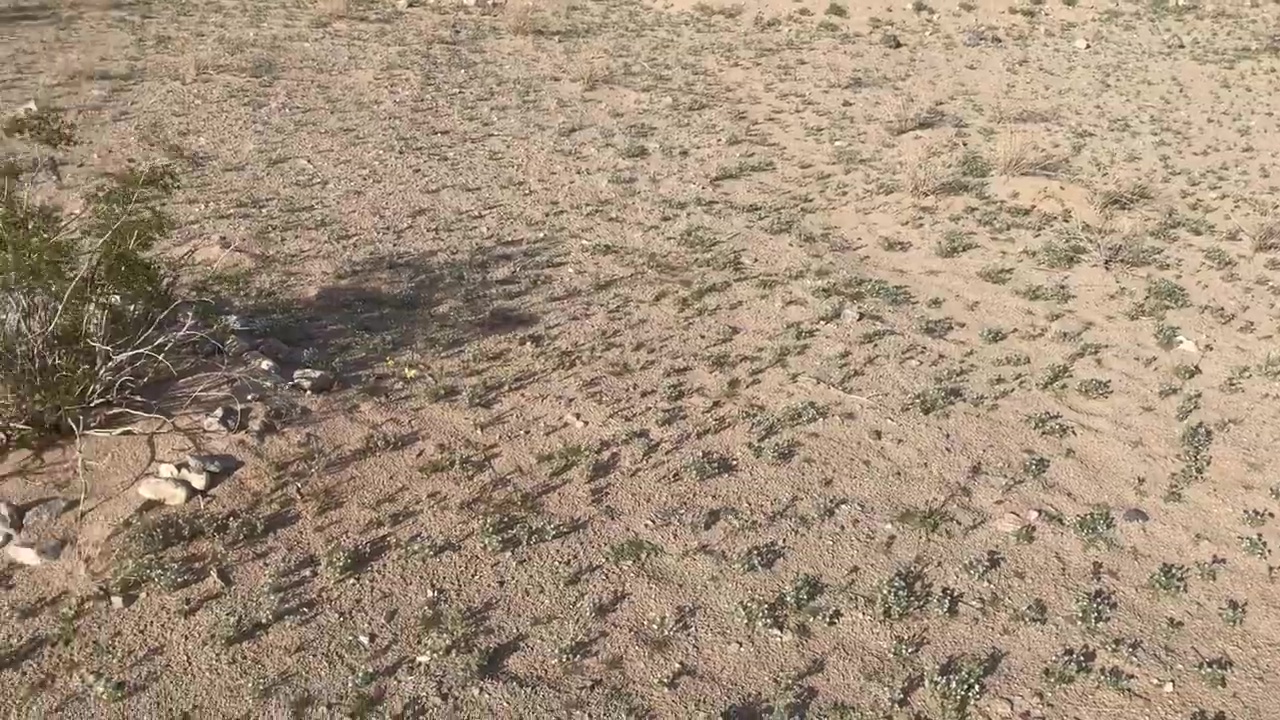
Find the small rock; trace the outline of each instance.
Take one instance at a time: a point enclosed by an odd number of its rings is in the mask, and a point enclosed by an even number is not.
[[[218,456],[208,455],[188,455],[186,459],[186,463],[189,468],[196,471],[200,471],[216,475],[226,472],[231,469],[226,466],[224,458]]]
[[[190,499],[192,492],[190,487],[177,479],[151,476],[142,479],[138,484],[137,488],[138,494],[147,499],[161,502],[167,505],[179,505],[184,504]]]
[[[1036,522],[1040,518],[1041,514],[1040,510],[1034,509],[1030,509],[1025,513],[1025,517],[1028,522]]]
[[[55,540],[51,540],[32,545],[24,542],[16,542],[8,545],[5,549],[10,558],[19,563],[30,566],[37,566],[44,563],[57,560],[60,556],[62,549],[61,543]]]
[[[123,609],[128,607],[131,603],[131,598],[119,595],[110,595],[110,603],[113,609]]]
[[[223,352],[230,357],[237,358],[242,356],[251,350],[251,346],[248,341],[238,336],[232,336],[223,346]]]
[[[21,512],[17,506],[7,502],[0,501],[0,535],[5,536],[18,534],[22,528],[22,516]]]
[[[271,375],[282,375],[282,369],[279,363],[262,353],[257,351],[250,351],[244,355],[245,360],[249,363],[250,366],[267,373]]]
[[[1088,50],[1091,46],[1090,42],[1084,38],[1078,38],[1074,44],[1077,49],[1082,50]]]
[[[203,429],[208,432],[233,432],[239,425],[238,413],[234,408],[223,406],[217,408],[204,418],[202,425]]]
[[[1122,520],[1131,523],[1147,523],[1150,519],[1148,513],[1138,508],[1129,508],[1122,515]]]
[[[996,521],[995,525],[998,530],[1005,533],[1013,533],[1027,523],[1018,513],[1009,512]]]
[[[1178,344],[1176,349],[1192,353],[1199,353],[1200,350],[1197,344],[1193,341],[1183,336],[1179,335],[1177,339]]]
[[[293,383],[302,390],[313,393],[325,392],[334,386],[334,376],[327,371],[308,368],[300,368],[293,373]]]
[[[899,49],[904,46],[899,37],[893,33],[883,33],[880,38],[880,45],[889,49]]]
[[[406,11],[410,6],[409,0],[396,0],[395,5],[398,10],[402,11]]]
[[[23,516],[23,527],[37,525],[41,523],[54,521],[73,505],[73,501],[58,496],[41,502],[27,509]]]
[[[157,468],[156,474],[159,478],[182,481],[196,490],[202,491],[207,490],[211,482],[210,474],[206,470],[194,468],[188,464],[177,465],[170,463],[161,463]]]
[[[579,429],[586,427],[586,422],[582,420],[579,416],[574,413],[567,413],[564,420],[572,424]]]

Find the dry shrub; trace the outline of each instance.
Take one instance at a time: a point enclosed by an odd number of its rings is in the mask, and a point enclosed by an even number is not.
[[[1010,132],[1002,136],[996,145],[994,156],[994,164],[997,174],[1007,177],[1034,176],[1054,176],[1061,171],[1063,164],[1062,159],[1045,151],[1032,141],[1016,133]]]
[[[127,407],[137,390],[169,367],[169,357],[192,334],[178,321],[172,274],[152,252],[156,244],[170,234],[171,222],[157,205],[177,186],[173,170],[165,167],[132,167],[113,176],[88,198],[83,214],[67,219],[59,208],[33,200],[18,180],[6,179],[0,187],[0,431],[9,436],[77,429],[93,423],[99,409]]]
[[[923,103],[917,99],[905,96],[897,96],[889,101],[881,124],[890,135],[897,136],[910,132],[934,127],[942,120],[943,116],[935,103]]]

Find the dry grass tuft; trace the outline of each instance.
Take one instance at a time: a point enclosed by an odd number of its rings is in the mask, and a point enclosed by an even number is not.
[[[922,104],[918,100],[903,96],[898,96],[890,101],[881,124],[890,135],[899,136],[913,131],[928,129],[936,126],[941,120],[943,116],[935,103]]]
[[[1061,171],[1063,164],[1061,159],[1045,151],[1036,144],[1018,133],[1010,132],[1002,136],[996,145],[994,156],[994,166],[997,174],[1007,177],[1036,176],[1053,176]]]

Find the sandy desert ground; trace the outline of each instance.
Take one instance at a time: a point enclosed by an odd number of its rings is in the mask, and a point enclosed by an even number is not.
[[[80,140],[58,153],[66,198],[95,174],[136,162],[170,162],[182,179],[169,211],[180,221],[167,253],[189,260],[185,286],[241,319],[242,342],[335,374],[337,387],[313,394],[257,377],[203,388],[145,430],[4,454],[0,497],[25,511],[24,534],[63,547],[56,561],[0,564],[0,706],[9,717],[705,718],[1262,720],[1280,716],[1280,604],[1270,543],[1279,542],[1280,206],[1273,177],[1280,141],[1280,5],[1259,0],[702,1],[580,0],[485,7],[345,0],[6,1],[0,7],[0,109],[60,107]],[[194,452],[231,455],[240,466],[199,499],[172,508],[143,502],[132,486],[157,466]],[[204,413],[228,403],[272,425],[210,433]]]

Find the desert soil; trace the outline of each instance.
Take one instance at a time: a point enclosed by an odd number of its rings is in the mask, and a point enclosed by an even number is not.
[[[288,359],[334,371],[337,387],[314,395],[261,379],[174,388],[166,422],[143,418],[130,432],[4,456],[0,498],[26,509],[29,541],[61,543],[58,559],[0,565],[0,705],[10,717],[552,717],[1247,719],[1279,717],[1280,607],[1271,563],[1280,502],[1277,325],[1280,231],[1276,181],[1280,5],[1263,1],[1003,0],[850,3],[591,0],[497,8],[331,1],[3,2],[0,95],[5,112],[29,102],[64,108],[81,141],[61,154],[64,193],[129,162],[172,162],[184,182],[170,209],[180,223],[169,252],[187,260],[186,283]],[[192,451],[233,456],[241,466],[203,496],[174,507],[144,503],[133,484]],[[207,432],[202,415],[221,403],[273,418],[275,432]]]

